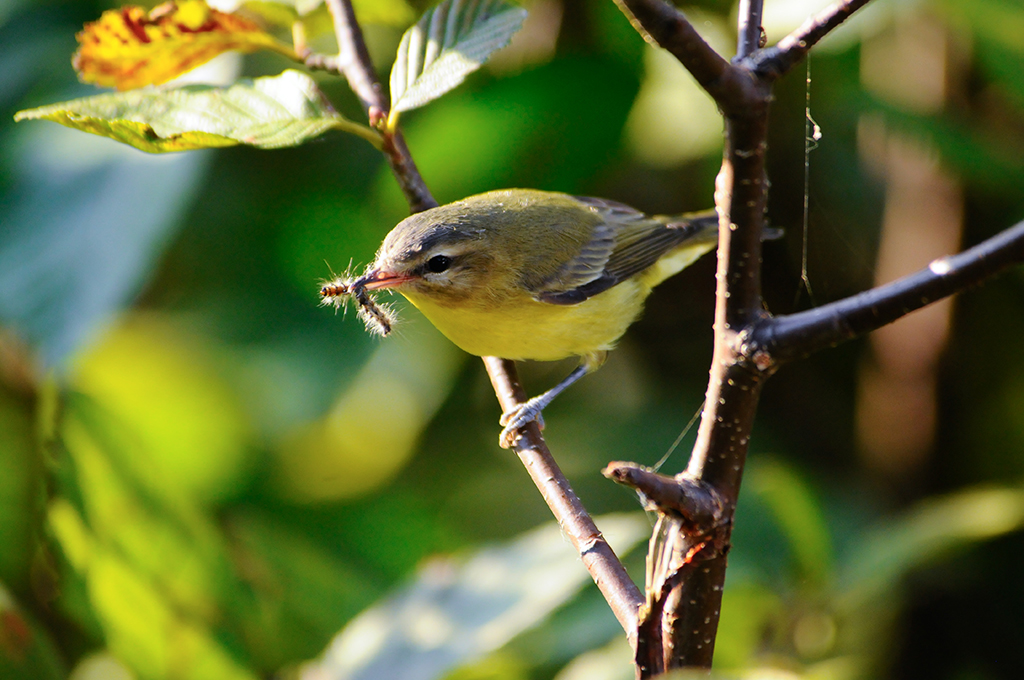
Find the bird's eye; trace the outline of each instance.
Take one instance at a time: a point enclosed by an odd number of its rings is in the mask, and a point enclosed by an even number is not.
[[[451,266],[452,260],[449,256],[443,255],[435,255],[426,262],[426,266],[427,270],[433,273],[438,273],[446,271]]]

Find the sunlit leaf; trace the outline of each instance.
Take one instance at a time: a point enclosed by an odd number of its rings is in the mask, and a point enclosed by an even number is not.
[[[125,90],[166,82],[206,62],[225,51],[234,50],[250,52],[260,49],[271,49],[297,60],[293,49],[262,30],[260,26],[249,19],[211,9],[201,0],[184,0],[180,2],[165,2],[147,13],[143,7],[131,6],[105,12],[98,21],[87,24],[77,36],[80,46],[73,59],[73,63],[83,81]]]
[[[376,143],[376,133],[345,118],[333,110],[312,79],[298,71],[288,70],[278,76],[241,81],[227,88],[204,85],[192,85],[169,90],[151,88],[138,91],[100,95],[18,112],[16,120],[46,119],[76,129],[111,138],[150,153],[157,153],[243,144],[264,148],[297,146],[332,129],[352,132]]]
[[[361,614],[336,637],[321,659],[306,666],[301,677],[305,680],[376,680],[382,678],[411,680],[442,677],[447,671],[475,660],[499,648],[520,633],[538,623],[577,592],[590,579],[557,524],[548,524],[501,546],[484,548],[465,560],[437,560],[423,567],[415,580],[400,591]],[[601,516],[595,520],[621,556],[646,536],[650,526],[642,515]]]
[[[396,125],[398,113],[419,107],[440,96],[460,84],[468,74],[479,68],[494,51],[508,44],[512,36],[521,26],[527,14],[526,10],[501,0],[446,0],[426,13],[403,35],[390,78],[392,109],[389,125]]]
[[[254,677],[236,658],[240,650],[224,646],[218,635],[224,632],[226,605],[242,594],[233,580],[225,549],[211,521],[201,515],[185,500],[169,491],[150,488],[124,468],[124,455],[147,456],[125,422],[112,417],[90,399],[71,394],[60,433],[68,455],[67,470],[73,473],[78,506],[60,495],[50,502],[48,526],[72,573],[63,577],[62,582],[82,583],[84,602],[70,608],[69,614],[94,618],[108,648],[140,678],[225,679],[250,680]]]
[[[76,398],[75,411],[62,430],[74,466],[76,489],[81,495],[84,515],[80,517],[69,507],[57,502],[51,504],[50,524],[60,529],[58,539],[67,559],[79,571],[87,570],[98,553],[110,548],[123,557],[128,568],[160,587],[162,595],[179,611],[197,619],[210,620],[216,616],[216,587],[225,570],[225,561],[214,530],[193,508],[175,498],[165,503],[124,473],[114,457],[124,457],[126,447],[131,452],[132,437],[115,430],[117,421],[97,422],[105,416],[99,412],[87,413],[86,408],[96,408]],[[191,525],[181,515],[190,516]]]

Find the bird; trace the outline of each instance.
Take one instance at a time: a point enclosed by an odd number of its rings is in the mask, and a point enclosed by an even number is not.
[[[383,335],[392,327],[391,311],[376,305],[366,293],[387,290],[401,293],[446,337],[469,354],[516,360],[554,361],[578,356],[579,365],[557,385],[502,415],[499,444],[506,449],[515,445],[521,427],[534,420],[543,428],[542,412],[563,390],[601,366],[608,352],[642,312],[644,302],[655,286],[696,261],[717,244],[718,218],[715,210],[676,216],[648,215],[618,201],[531,189],[506,189],[483,193],[411,215],[399,223],[384,239],[374,260],[360,277],[323,283],[320,292],[323,303],[337,306],[355,296],[362,319]]]

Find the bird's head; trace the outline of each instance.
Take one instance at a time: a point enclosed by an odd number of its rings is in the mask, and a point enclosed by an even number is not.
[[[369,290],[393,289],[411,298],[425,297],[439,304],[466,305],[487,297],[496,276],[500,277],[488,244],[489,230],[484,224],[475,224],[471,216],[460,215],[446,210],[442,207],[419,213],[403,220],[387,235],[373,263],[354,284]]]

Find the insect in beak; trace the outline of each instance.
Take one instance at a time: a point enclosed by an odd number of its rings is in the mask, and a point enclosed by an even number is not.
[[[357,305],[357,314],[370,332],[383,336],[389,335],[395,322],[394,311],[387,305],[379,304],[369,296],[368,291],[392,287],[412,278],[408,276],[391,275],[374,269],[357,278],[353,279],[342,277],[326,283],[320,288],[321,304],[332,305],[337,309],[345,306],[349,298],[354,298]]]

